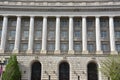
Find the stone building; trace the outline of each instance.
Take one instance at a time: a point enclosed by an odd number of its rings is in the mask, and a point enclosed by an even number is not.
[[[120,0],[0,0],[0,52],[0,56],[3,61],[8,58],[12,54],[17,54],[17,56],[20,67],[22,74],[22,80],[108,80],[108,78],[103,75],[98,69],[100,66],[100,61],[109,55],[117,55],[120,51]]]

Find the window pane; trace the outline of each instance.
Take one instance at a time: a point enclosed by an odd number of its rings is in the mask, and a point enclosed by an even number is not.
[[[115,37],[118,38],[120,38],[120,31],[116,31],[115,33]]]
[[[102,50],[105,51],[110,51],[108,49],[108,45],[106,44],[102,44]]]
[[[80,31],[75,31],[74,34],[75,39],[76,38],[80,38]]]
[[[22,45],[22,50],[24,51],[28,49],[28,45],[29,44],[25,43],[23,44]]]
[[[77,51],[81,51],[81,45],[79,44],[75,44],[74,46],[74,50]]]
[[[39,43],[35,43],[35,51],[40,51],[41,49],[41,44]]]
[[[24,38],[28,38],[29,34],[29,31],[24,31],[23,34]]]
[[[66,43],[62,43],[61,46],[61,51],[68,51],[68,45]]]
[[[87,33],[89,38],[94,36],[94,35],[93,31],[88,31]]]
[[[15,32],[17,31],[10,31],[10,35],[9,36],[13,38],[15,37]]]
[[[92,44],[88,44],[88,51],[93,52],[94,50],[94,45]]]
[[[55,44],[53,43],[48,43],[48,51],[54,51],[55,48]]]
[[[42,32],[40,31],[35,31],[35,37],[37,38],[41,38],[42,36]]]
[[[107,32],[105,31],[101,31],[101,38],[106,38],[107,36]]]
[[[116,44],[116,49],[119,53],[120,51],[120,44]]]
[[[15,44],[11,43],[9,45],[9,49],[11,52],[14,48],[14,45]]]
[[[61,34],[61,38],[67,38],[67,31],[62,31]]]
[[[48,38],[50,39],[55,37],[55,32],[53,31],[49,31],[48,34]]]

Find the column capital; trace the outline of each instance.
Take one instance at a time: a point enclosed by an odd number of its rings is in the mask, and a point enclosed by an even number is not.
[[[109,18],[114,18],[114,16],[109,16]]]
[[[95,16],[95,18],[100,18],[102,16]]]
[[[43,18],[47,18],[49,16],[43,16]]]
[[[8,15],[3,15],[3,17],[8,17]]]
[[[73,18],[75,16],[69,16],[69,18]]]
[[[31,15],[33,16],[30,16],[30,18],[34,18],[36,16]]]
[[[56,18],[60,18],[62,16],[56,16]]]
[[[86,18],[88,16],[81,16],[82,18]]]

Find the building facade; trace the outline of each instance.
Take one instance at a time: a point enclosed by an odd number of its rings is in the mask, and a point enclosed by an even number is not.
[[[118,55],[120,51],[120,1],[118,0],[62,0],[1,0],[0,3],[0,56],[2,60],[8,59],[11,54],[17,54],[17,56],[22,75],[22,80],[108,80],[108,77],[106,77],[99,71],[100,65],[100,61],[104,59],[109,55]]]

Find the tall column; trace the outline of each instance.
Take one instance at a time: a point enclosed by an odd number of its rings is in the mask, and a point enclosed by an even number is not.
[[[82,18],[82,52],[83,54],[87,54],[88,53],[87,46],[87,30],[86,17],[84,15]]]
[[[7,30],[8,21],[8,17],[6,16],[4,16],[3,21],[2,33],[1,40],[1,46],[0,53],[4,53],[6,40]]]
[[[33,51],[33,42],[34,38],[33,40],[34,36],[34,16],[31,16],[30,18],[30,22],[29,35],[28,48],[27,54],[28,53],[32,53]]]
[[[101,50],[101,44],[100,31],[100,19],[97,15],[96,20],[96,48],[97,54],[101,54],[102,53]]]
[[[44,54],[46,53],[46,48],[47,36],[47,17],[45,15],[43,18],[43,24],[42,37],[42,46],[41,53]]]
[[[16,29],[15,42],[13,53],[18,53],[19,51],[20,39],[21,26],[21,16],[18,16],[17,18]]]
[[[73,17],[69,17],[69,50],[68,54],[74,54],[73,45]]]
[[[58,15],[56,18],[56,33],[55,46],[55,54],[60,54],[60,17]]]
[[[114,29],[114,20],[112,16],[110,16],[109,19],[109,26],[110,38],[110,46],[111,54],[117,54],[115,47],[115,42]]]

